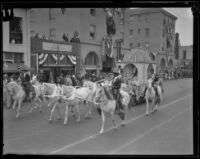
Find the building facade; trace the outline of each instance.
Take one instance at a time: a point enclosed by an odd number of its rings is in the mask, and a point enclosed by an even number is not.
[[[190,46],[181,46],[179,50],[179,62],[180,66],[185,67],[187,67],[188,66],[192,68],[193,62],[193,45],[188,45]]]
[[[86,70],[97,71],[98,74],[102,70],[107,70],[103,68],[109,67],[110,62],[105,63],[105,59],[103,58],[104,50],[103,40],[106,35],[106,14],[104,9],[100,8],[45,8],[37,9],[33,8],[31,11],[31,36],[35,36],[38,32],[41,38],[44,36],[52,40],[63,41],[63,35],[65,34],[69,40],[72,38],[75,30],[78,32],[81,43],[80,44],[80,51],[81,59],[85,65]],[[163,9],[155,8],[149,9],[126,9],[122,18],[115,12],[114,18],[116,26],[116,34],[112,38],[114,46],[113,47],[113,55],[118,59],[120,54],[126,54],[132,49],[142,47],[157,54],[156,62],[158,71],[167,69],[169,67],[173,67],[175,52],[174,54],[175,38],[175,25],[176,17]]]
[[[7,21],[3,22],[3,56],[5,61],[10,61],[10,62],[15,64],[18,63],[22,63],[30,67],[30,9],[14,9],[14,17],[11,21]],[[11,70],[9,71],[13,71],[15,70]],[[16,68],[12,68],[15,69],[16,71]]]
[[[177,18],[177,17],[173,15],[165,10],[160,8],[144,8],[142,9],[129,9],[127,13],[128,20],[128,24],[126,29],[125,30],[127,31],[126,35],[130,38],[127,38],[130,48],[134,48],[143,47],[155,53],[156,53],[156,59],[157,71],[162,71],[166,69],[169,69],[173,67],[175,54],[174,50],[175,46],[175,26]]]
[[[80,41],[81,58],[85,66],[86,70],[90,72],[94,71],[98,73],[105,67],[103,66],[109,65],[109,61],[104,65],[102,55],[104,51],[104,44],[103,40],[106,35],[106,14],[104,9],[98,8],[64,8],[66,9],[52,8],[40,9],[31,9],[31,36],[35,36],[38,32],[42,39],[43,35],[49,39],[59,41],[63,41],[63,35],[65,34],[68,38],[69,41],[73,36],[75,30],[78,32]],[[130,49],[126,46],[124,33],[125,31],[125,17],[122,19],[115,13],[114,19],[116,24],[117,32],[112,38],[114,46],[113,47],[114,56],[118,56],[118,52],[125,53]]]

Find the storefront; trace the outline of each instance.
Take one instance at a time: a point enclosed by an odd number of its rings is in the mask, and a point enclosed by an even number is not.
[[[80,57],[80,45],[78,44],[62,42],[48,40],[35,38],[31,38],[31,67],[34,68],[36,74],[38,72],[43,72],[44,75],[46,80],[44,81],[48,81],[50,76],[50,73],[52,73],[55,82],[57,79],[62,73],[65,77],[65,75],[70,74],[78,74],[78,65],[79,61],[77,57]]]

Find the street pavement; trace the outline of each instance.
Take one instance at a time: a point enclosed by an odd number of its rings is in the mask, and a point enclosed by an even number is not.
[[[99,116],[96,110],[93,110],[92,118],[83,118],[86,111],[85,106],[81,110],[81,121],[77,123],[75,118],[71,115],[69,115],[68,125],[63,125],[65,108],[64,104],[60,105],[62,117],[62,119],[58,121],[56,112],[53,118],[53,122],[49,123],[48,121],[52,107],[47,108],[47,105],[43,105],[42,112],[41,114],[37,108],[32,114],[28,113],[30,107],[26,102],[22,107],[21,117],[19,119],[15,119],[15,110],[4,108],[3,116],[3,141],[4,145],[3,150],[3,154],[76,154],[122,154],[145,155],[151,154],[156,155],[170,155],[193,154],[193,120],[192,79],[177,79],[179,80],[164,81],[164,99],[162,104],[157,112],[151,115],[145,117],[146,103],[135,106],[133,111],[128,113],[125,127],[121,125],[122,122],[118,116],[115,116],[118,126],[117,128],[113,128],[113,125],[111,119],[107,118],[105,126],[105,131],[103,134],[99,134],[101,126],[101,116]]]

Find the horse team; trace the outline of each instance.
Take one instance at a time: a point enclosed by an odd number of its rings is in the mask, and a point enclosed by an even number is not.
[[[32,87],[33,85],[34,91],[30,93],[30,113],[36,108],[40,107],[40,111],[42,111],[42,103],[44,103],[50,107],[50,105],[53,105],[49,119],[49,122],[52,122],[52,117],[56,110],[57,111],[58,119],[61,119],[61,115],[60,108],[63,103],[65,106],[65,111],[64,124],[67,124],[69,110],[74,110],[78,113],[77,121],[80,121],[80,110],[83,106],[87,111],[85,117],[92,117],[92,109],[100,110],[101,115],[102,119],[102,125],[99,133],[103,133],[104,129],[105,121],[105,117],[107,113],[111,118],[116,127],[115,119],[114,117],[117,103],[113,96],[112,91],[112,85],[111,81],[105,80],[100,83],[88,81],[84,81],[82,87],[78,87],[68,86],[58,84],[46,83],[41,83],[36,80],[36,78],[32,78],[31,82]],[[20,114],[21,106],[25,97],[25,92],[21,85],[14,81],[12,81],[5,85],[4,86],[4,93],[8,96],[12,96],[14,103],[12,108],[15,109],[17,104],[17,111],[16,118],[19,118]],[[148,79],[147,86],[147,90],[145,94],[146,103],[147,103],[146,111],[146,115],[149,115],[149,101],[152,100],[152,109],[151,113],[152,113],[158,110],[158,106],[162,103],[163,95],[160,85],[156,85],[158,94],[157,96],[154,89],[152,86],[152,81]],[[124,122],[121,124],[125,124],[126,119],[126,115],[129,110],[133,110],[130,104],[131,98],[131,92],[130,85],[123,83],[122,84],[120,91],[122,98],[122,104],[124,108],[125,112]],[[47,98],[51,101],[47,104]]]

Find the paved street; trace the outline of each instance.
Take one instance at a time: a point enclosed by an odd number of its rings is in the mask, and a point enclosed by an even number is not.
[[[121,121],[117,115],[116,119],[119,126],[117,129],[113,129],[113,125],[111,120],[107,120],[105,127],[105,131],[102,135],[98,133],[101,127],[101,115],[100,117],[94,109],[92,118],[85,119],[84,116],[85,109],[80,110],[82,113],[81,120],[78,124],[72,116],[70,116],[67,125],[63,125],[65,105],[62,106],[62,119],[57,121],[56,112],[53,118],[53,123],[48,123],[48,119],[50,115],[51,108],[49,108],[45,105],[41,114],[37,109],[31,114],[27,113],[29,109],[27,104],[23,105],[22,115],[19,119],[15,119],[15,111],[10,109],[4,109],[4,154],[8,153],[29,154],[140,154],[162,154],[166,155],[171,154],[193,154],[193,113],[192,90],[192,79],[179,79],[179,80],[164,81],[164,101],[157,112],[147,117],[145,116],[146,104],[137,105],[132,113],[129,111],[125,127],[120,125]]]

